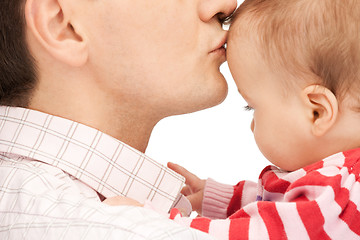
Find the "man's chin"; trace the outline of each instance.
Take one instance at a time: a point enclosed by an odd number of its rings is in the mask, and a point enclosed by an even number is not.
[[[199,97],[192,102],[187,110],[182,113],[182,114],[195,112],[211,108],[220,104],[226,99],[228,92],[228,87],[226,82],[224,82],[224,84],[215,89],[206,91],[203,95],[198,95]]]
[[[209,94],[209,101],[210,105],[207,107],[212,107],[220,104],[225,100],[228,94],[228,86],[227,82],[224,77],[220,72],[217,77],[214,81],[216,83],[212,90],[208,90],[213,94]]]
[[[226,84],[226,87],[218,91],[213,95],[210,97],[207,105],[205,105],[203,109],[205,109],[213,107],[218,105],[222,103],[226,98],[228,93],[228,88]]]

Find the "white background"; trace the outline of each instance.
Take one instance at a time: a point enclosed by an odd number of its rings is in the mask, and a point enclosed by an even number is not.
[[[229,91],[228,96],[222,104],[212,108],[198,112],[179,116],[170,117],[163,120],[156,126],[151,137],[146,153],[150,157],[163,164],[171,161],[179,164],[196,174],[201,178],[206,178],[210,177],[221,182],[231,184],[235,184],[239,181],[244,179],[256,181],[261,171],[265,166],[270,164],[262,155],[255,143],[250,127],[252,116],[252,112],[243,111],[246,103],[238,92],[226,62],[221,67],[221,71],[227,80],[229,87]]]

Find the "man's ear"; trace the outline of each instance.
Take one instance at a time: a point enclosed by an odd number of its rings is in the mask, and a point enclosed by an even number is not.
[[[71,12],[69,8],[71,0],[26,0],[25,13],[27,27],[29,31],[31,31],[37,41],[56,59],[66,64],[73,66],[80,66],[84,64],[88,57],[88,52],[86,38],[82,34],[80,30],[71,20]]]
[[[311,85],[303,89],[303,99],[305,103],[306,107],[307,114],[312,125],[312,133],[316,136],[322,136],[333,126],[336,121],[338,114],[338,102],[335,96],[328,88],[318,85]]]

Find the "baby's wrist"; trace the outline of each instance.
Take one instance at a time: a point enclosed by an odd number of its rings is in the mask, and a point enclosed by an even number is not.
[[[233,196],[234,190],[233,186],[216,182],[216,181],[210,178],[206,180],[202,204],[202,215],[209,218],[216,219],[223,219],[227,218],[227,210],[230,202]]]

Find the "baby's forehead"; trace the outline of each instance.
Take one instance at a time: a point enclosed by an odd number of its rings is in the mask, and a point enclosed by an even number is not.
[[[298,44],[296,48],[294,47],[294,43],[301,40],[301,36],[292,29],[292,25],[295,25],[295,22],[285,25],[283,23],[291,17],[289,13],[281,16],[273,7],[274,13],[269,12],[270,5],[266,6],[257,1],[248,0],[236,10],[231,19],[230,24],[228,40],[228,55],[242,55],[244,49],[248,50],[250,48],[253,55],[257,55],[257,59],[261,60],[272,68],[283,69],[292,69],[300,67],[304,57],[305,49],[302,49],[305,44]],[[266,2],[275,2],[278,0],[270,0]]]
[[[264,58],[261,53],[264,52],[264,47],[259,40],[259,35],[258,28],[255,24],[250,22],[249,19],[237,17],[232,20],[230,25],[228,38],[227,45],[227,54],[234,55],[243,55],[244,49],[247,52],[251,51],[255,55],[260,55],[261,58]]]
[[[261,44],[259,40],[263,34],[263,29],[261,25],[262,18],[260,19],[241,8],[238,8],[234,13],[231,18],[229,22],[230,23],[228,39],[228,44],[233,45],[239,45],[239,43],[245,43],[251,45],[256,45],[261,49]]]

